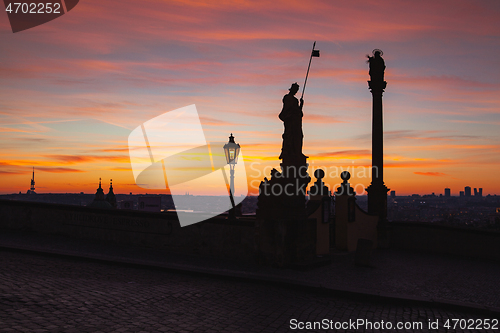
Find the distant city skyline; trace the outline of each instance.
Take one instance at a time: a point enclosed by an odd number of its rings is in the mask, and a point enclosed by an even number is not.
[[[419,194],[420,195],[432,195],[448,197],[480,197],[490,195],[497,195],[495,194],[483,193],[483,188],[473,188],[469,186],[465,186],[463,191],[458,190],[458,194],[454,194],[453,190],[449,188],[444,188],[442,193],[437,193],[435,192]],[[19,190],[19,193],[24,194],[36,194],[35,190],[34,173],[34,168],[33,171],[29,190],[25,192]],[[146,190],[142,192],[140,191],[135,193],[131,192],[126,193],[122,192],[116,193],[123,195],[134,195],[149,194]],[[393,197],[398,197],[396,190],[391,190],[388,196]],[[82,192],[64,192],[70,194],[92,194],[93,192],[88,193]],[[156,193],[156,191],[149,191],[150,194],[169,194],[164,192],[162,193]],[[101,187],[102,180],[100,178],[99,180],[97,189]],[[414,195],[419,193],[414,193],[410,194],[399,195],[401,196],[409,196]],[[110,188],[112,185],[112,181],[110,178],[109,182]],[[18,192],[13,192],[11,193],[1,193],[4,194],[15,194]],[[337,189],[332,189],[329,190],[333,193]],[[185,195],[192,195],[187,191]],[[49,192],[41,193],[42,194],[50,194]],[[312,186],[314,182],[310,182],[310,186]],[[472,194],[472,188],[475,191]],[[361,195],[366,195],[366,192]],[[53,193],[57,195],[57,192]],[[225,193],[221,195],[226,195]],[[358,192],[357,195],[360,195]]]
[[[388,83],[384,96],[384,178],[386,185],[400,195],[443,193],[447,187],[455,197],[467,186],[483,188],[483,195],[500,193],[500,178],[496,175],[500,161],[500,107],[498,65],[500,26],[500,2],[455,1],[326,2],[263,1],[206,3],[197,1],[108,1],[86,0],[68,14],[36,28],[13,34],[6,15],[0,15],[2,46],[0,53],[0,193],[24,193],[29,189],[32,166],[36,173],[36,190],[40,193],[94,193],[99,179],[113,179],[116,193],[165,193],[141,188],[135,185],[128,155],[127,136],[145,120],[186,105],[196,104],[208,141],[225,141],[231,132],[245,153],[249,183],[263,180],[263,169],[278,168],[283,126],[278,117],[282,104],[281,100],[293,81],[302,87],[313,40],[322,57],[313,60],[304,98],[304,153],[309,156],[310,168],[371,168],[371,95],[368,89],[368,65],[365,57],[375,48],[382,48],[387,67],[385,78]],[[324,180],[332,192],[341,181],[340,176],[327,174]],[[353,175],[350,183],[368,186],[372,178]],[[223,195],[208,187],[203,189],[185,188],[190,193]],[[255,185],[250,194],[258,194]]]

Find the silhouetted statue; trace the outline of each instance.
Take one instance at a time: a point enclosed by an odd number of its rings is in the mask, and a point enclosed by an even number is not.
[[[278,159],[301,157],[305,157],[302,153],[303,138],[302,123],[303,112],[302,111],[304,100],[300,98],[300,105],[298,100],[295,96],[299,89],[299,85],[297,83],[293,83],[288,94],[283,97],[283,107],[279,117],[284,123],[284,132],[282,136],[283,140],[282,147],[282,151]]]
[[[383,58],[381,57],[382,53],[381,50],[375,49],[373,52],[373,57],[368,56],[367,54],[369,66],[369,74],[372,82],[383,82],[384,80],[384,72],[386,67]]]

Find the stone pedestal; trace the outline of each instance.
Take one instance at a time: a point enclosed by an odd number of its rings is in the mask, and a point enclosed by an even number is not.
[[[318,179],[316,181],[310,189],[309,194],[309,201],[307,205],[308,211],[310,213],[309,217],[316,219],[316,255],[321,256],[328,256],[330,253],[330,222],[333,209],[333,202],[328,188],[323,181],[325,174],[324,170],[318,169],[314,172],[314,176]]]
[[[272,170],[270,179],[265,178],[260,184],[259,191],[257,218],[268,219],[302,219],[306,218],[306,199],[307,185],[311,179],[307,173],[308,165],[306,162],[306,157],[294,159],[284,159],[281,165],[281,172],[275,169]]]
[[[259,264],[281,267],[287,267],[293,264],[309,262],[315,258],[316,246],[316,224],[313,219],[261,219],[257,218],[256,225],[256,259]]]
[[[379,216],[381,220],[385,220],[387,217],[387,192],[390,190],[382,183],[376,183],[372,182],[372,184],[365,189],[368,193],[368,213]]]
[[[271,170],[271,179],[266,178],[261,183],[259,189],[258,206],[256,214],[257,220],[256,232],[257,256],[259,262],[280,267],[287,266],[294,263],[307,261],[315,255],[316,225],[307,220],[306,201],[307,184],[311,181],[307,171],[306,156],[294,159],[285,158],[281,164],[281,172],[275,169]]]

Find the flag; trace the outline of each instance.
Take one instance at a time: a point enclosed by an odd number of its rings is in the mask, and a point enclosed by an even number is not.
[[[320,51],[319,50],[315,50],[313,49],[311,56],[312,57],[320,57],[320,53],[319,53]]]

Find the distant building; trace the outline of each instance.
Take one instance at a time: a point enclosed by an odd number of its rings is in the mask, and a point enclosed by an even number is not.
[[[123,200],[119,202],[119,208],[121,209],[125,209],[130,210],[134,209],[134,201],[132,200]]]
[[[394,190],[390,191],[390,196],[391,198],[395,198],[396,196],[396,192],[397,191]]]
[[[27,194],[36,194],[35,189],[34,171],[34,166],[33,169],[31,183],[30,189],[27,192]]]
[[[110,185],[108,194],[106,195],[106,199],[105,199],[113,208],[117,208],[117,202],[116,197],[113,191],[112,183],[112,179],[110,179]]]
[[[464,191],[460,191],[460,197],[464,197],[465,196]]]
[[[482,188],[479,188],[479,192],[475,187],[474,189],[474,196],[477,197],[482,197]]]
[[[88,207],[106,209],[111,209],[113,208],[111,204],[105,200],[105,197],[103,189],[101,187],[101,179],[99,179],[99,186],[96,192],[94,200],[88,205],[87,204]]]
[[[138,198],[138,210],[142,211],[155,212],[161,212],[161,196],[142,196]]]
[[[500,208],[496,208],[496,209],[495,213],[491,214],[490,215],[490,223],[491,225],[500,226]]]
[[[466,186],[464,189],[465,196],[467,197],[471,197],[471,188],[470,186]]]
[[[450,197],[451,195],[451,189],[449,188],[445,188],[444,191],[444,196],[446,197]]]

